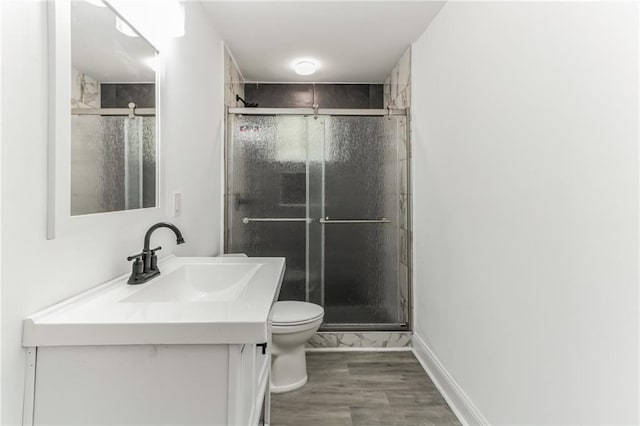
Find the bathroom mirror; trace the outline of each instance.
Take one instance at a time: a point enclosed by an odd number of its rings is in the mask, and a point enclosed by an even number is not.
[[[105,0],[57,0],[49,3],[49,25],[50,37],[54,42],[49,49],[50,74],[54,80],[50,84],[49,186],[47,238],[53,238],[57,234],[97,227],[128,223],[137,217],[148,219],[156,215],[160,203],[159,168],[159,103],[160,59],[157,49]]]
[[[75,0],[70,2],[71,42],[71,134],[70,207],[72,216],[152,207],[156,207],[156,168],[155,87],[155,63],[157,53],[154,48],[110,8],[100,1]]]

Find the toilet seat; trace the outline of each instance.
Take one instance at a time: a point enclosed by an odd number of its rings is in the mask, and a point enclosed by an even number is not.
[[[281,301],[274,304],[272,315],[272,325],[278,327],[296,326],[313,323],[319,320],[321,320],[324,315],[324,311],[322,307],[312,303],[296,301]]]

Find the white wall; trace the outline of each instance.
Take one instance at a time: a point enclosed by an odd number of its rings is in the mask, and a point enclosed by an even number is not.
[[[46,4],[42,2],[4,1],[2,7],[2,154],[2,296],[2,425],[12,425],[21,423],[25,352],[21,347],[22,319],[33,312],[130,270],[126,256],[140,250],[144,232],[151,223],[131,223],[116,234],[108,234],[98,229],[93,233],[71,237],[61,237],[51,241],[45,239],[46,210],[47,76]],[[173,252],[185,255],[214,255],[220,251],[221,184],[220,180],[223,91],[222,42],[207,21],[199,3],[187,2],[186,36],[166,45],[167,62],[162,94],[163,121],[162,136],[163,179],[168,193],[183,192],[183,212],[180,218],[168,218],[182,229],[187,243],[177,249],[171,233],[165,230],[154,233],[154,242],[163,245],[163,255]]]
[[[2,265],[3,261],[2,252],[2,239],[3,235],[2,228],[2,198],[0,194],[0,335],[1,337],[2,329],[1,323],[3,309],[2,308],[3,302],[2,291],[3,285],[2,281],[3,273]],[[2,111],[3,106],[1,100],[0,103],[0,187],[1,189],[3,180],[2,175],[2,160],[3,156],[2,152],[3,140],[3,131],[2,133],[4,118]],[[0,100],[3,98],[4,83],[2,78],[3,72],[3,64],[1,51],[2,41],[6,36],[0,30]],[[0,384],[4,381],[4,374],[2,370],[1,362],[3,350],[3,343],[0,337]],[[2,386],[0,385],[0,423],[2,422],[4,412],[2,408],[3,394]],[[0,23],[1,25],[3,14],[3,2],[0,2]]]
[[[448,2],[413,48],[413,112],[416,335],[428,346],[482,415],[493,424],[638,424],[638,22],[638,3],[588,2]]]

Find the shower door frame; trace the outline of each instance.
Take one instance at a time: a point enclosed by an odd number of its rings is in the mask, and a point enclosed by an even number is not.
[[[239,108],[226,106],[224,129],[223,165],[224,193],[223,247],[224,253],[228,253],[229,243],[229,214],[228,197],[230,193],[229,164],[230,157],[229,148],[229,133],[230,115],[247,115],[270,116],[290,115],[317,118],[321,116],[406,116],[406,133],[405,137],[407,186],[407,219],[408,235],[406,248],[408,273],[407,280],[407,296],[406,323],[398,325],[377,324],[373,323],[367,324],[354,323],[350,324],[323,325],[320,331],[342,332],[375,331],[385,331],[402,332],[413,331],[413,280],[412,273],[413,269],[412,218],[412,188],[410,122],[410,108],[400,109],[348,109],[326,108]],[[308,237],[305,244],[309,244]]]

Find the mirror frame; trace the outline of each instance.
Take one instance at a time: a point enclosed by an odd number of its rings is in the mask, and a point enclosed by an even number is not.
[[[49,73],[48,92],[47,207],[47,239],[52,239],[96,231],[115,230],[137,223],[148,223],[160,220],[167,216],[165,204],[165,185],[160,172],[164,167],[161,145],[161,83],[164,73],[163,56],[159,48],[138,30],[107,1],[103,1],[109,9],[129,25],[157,52],[155,85],[156,99],[156,207],[71,216],[71,74],[72,70],[71,51],[71,19],[70,12],[71,0],[55,0],[48,2],[48,69]]]

